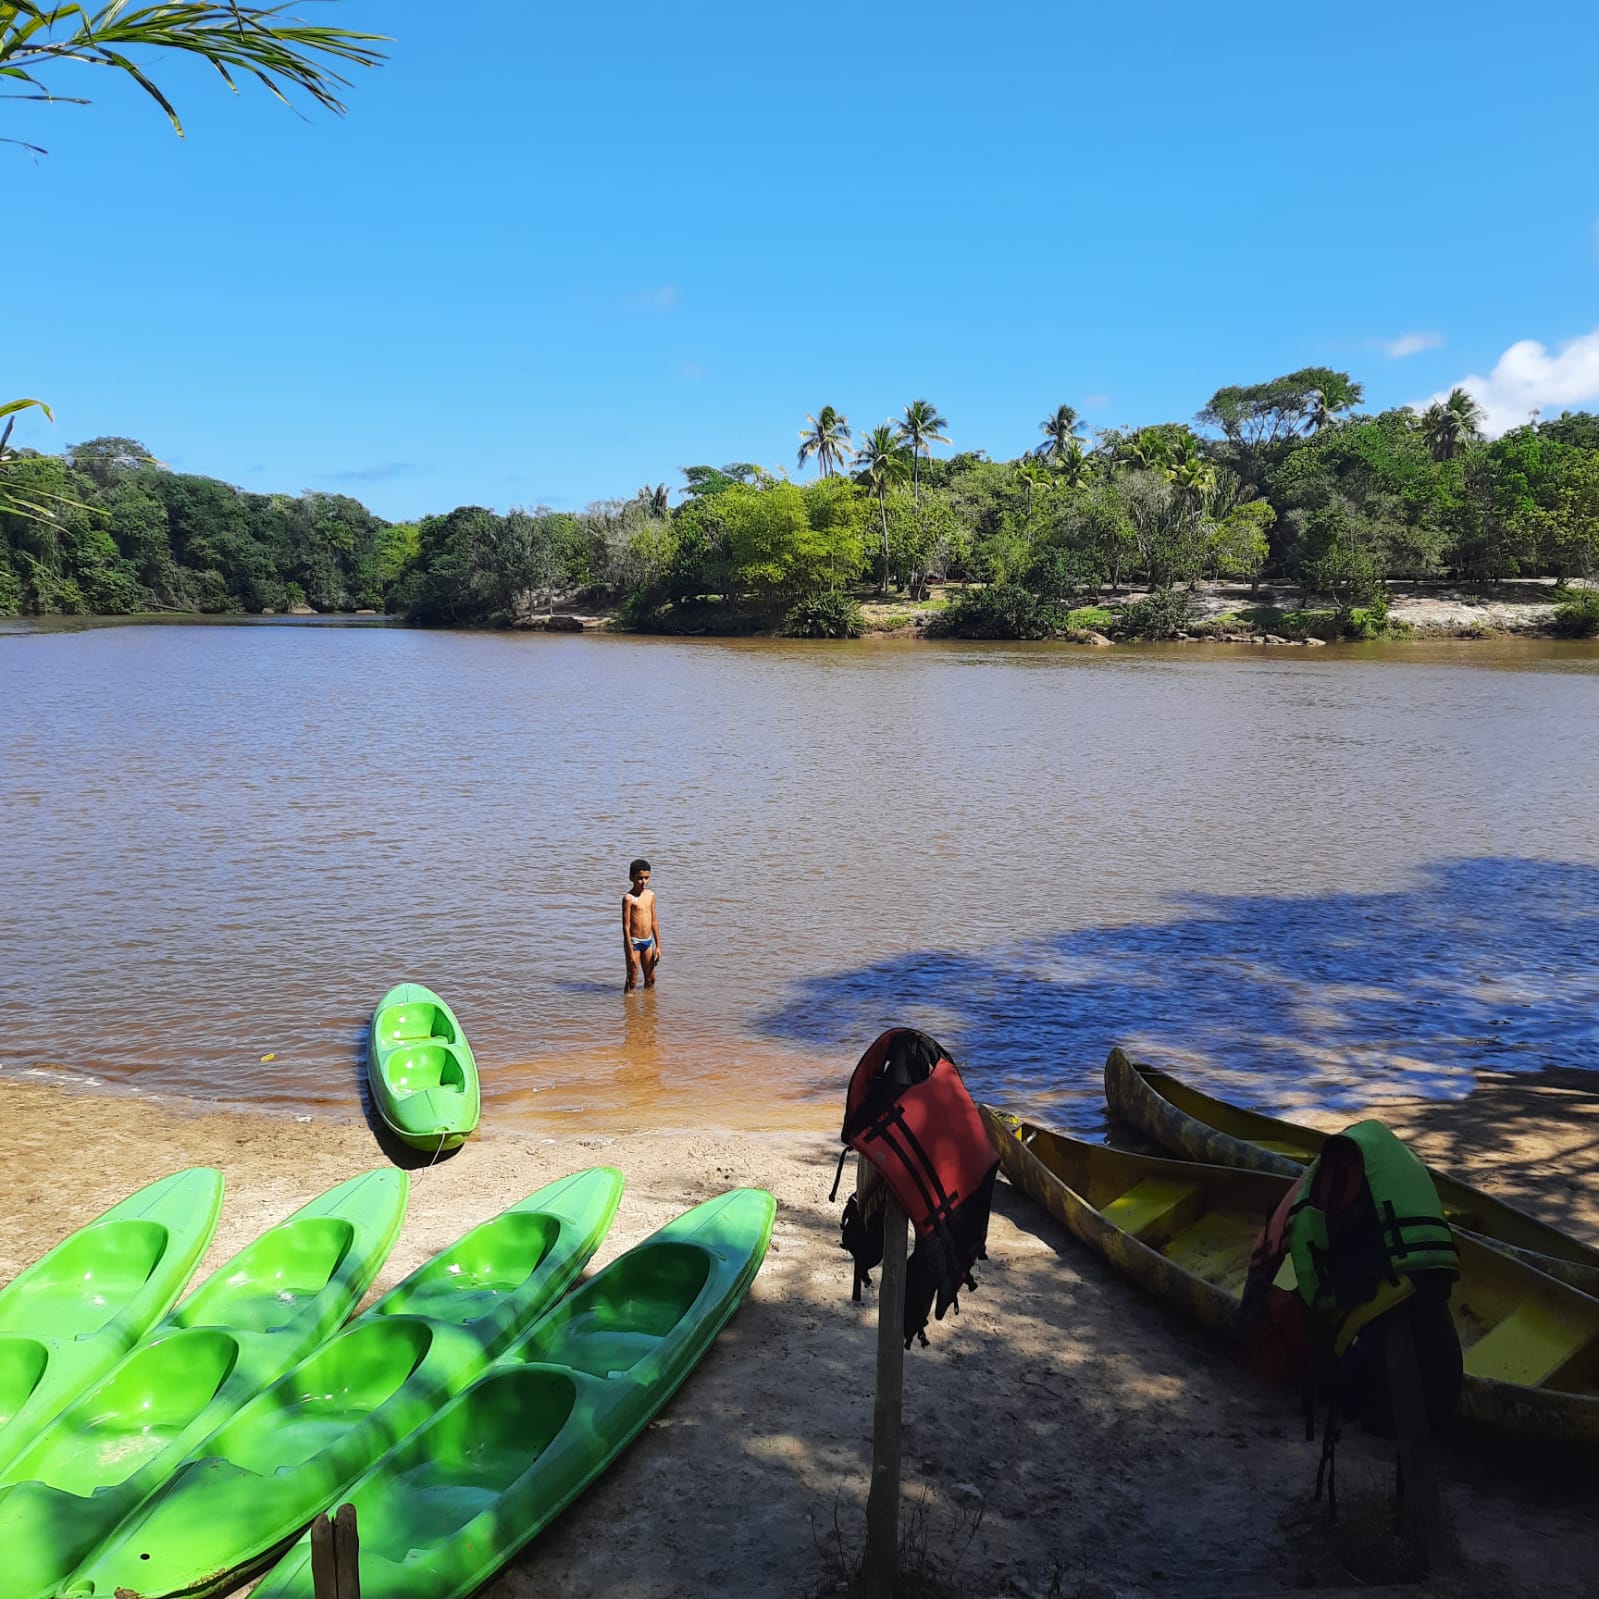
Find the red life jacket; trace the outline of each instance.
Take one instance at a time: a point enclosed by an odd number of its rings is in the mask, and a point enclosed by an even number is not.
[[[881,1182],[865,1182],[845,1205],[842,1244],[856,1259],[854,1298],[882,1258],[883,1182],[914,1225],[915,1245],[908,1265],[904,1329],[907,1348],[917,1336],[926,1344],[925,1326],[931,1311],[941,1320],[950,1306],[958,1312],[959,1288],[976,1286],[971,1267],[986,1254],[986,1235],[998,1159],[957,1067],[938,1043],[923,1032],[898,1027],[882,1034],[865,1052],[855,1068],[847,1093],[839,1171],[851,1148],[864,1156]]]

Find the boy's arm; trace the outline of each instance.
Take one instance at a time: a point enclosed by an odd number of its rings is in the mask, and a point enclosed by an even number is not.
[[[657,959],[663,953],[662,949],[658,910],[658,899],[652,899],[651,906],[651,931],[655,941],[655,952]]]
[[[622,922],[624,951],[630,964],[634,963],[636,959],[631,942],[631,933],[630,910],[628,897],[624,896],[622,904]]]

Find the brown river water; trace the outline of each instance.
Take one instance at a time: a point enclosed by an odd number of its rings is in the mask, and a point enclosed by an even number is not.
[[[456,1007],[483,1068],[486,1126],[824,1126],[836,1120],[849,1067],[883,1026],[911,1022],[939,1036],[976,1092],[1091,1130],[1101,1124],[1098,1071],[1112,1042],[1271,1110],[1367,1103],[1388,1093],[1460,1095],[1478,1068],[1599,1067],[1599,646],[1520,641],[1270,650],[1194,645],[1096,652],[1056,645],[687,641],[266,624],[10,629],[0,639],[0,1072],[61,1074],[90,1086],[307,1114],[361,1114],[364,1029],[374,1002],[396,980],[427,981]],[[666,953],[656,991],[623,996],[620,903],[634,854],[652,859]]]

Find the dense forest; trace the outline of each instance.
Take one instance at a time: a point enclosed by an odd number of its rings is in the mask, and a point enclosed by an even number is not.
[[[832,406],[806,419],[796,464],[821,470],[806,483],[749,463],[685,466],[681,488],[663,484],[577,512],[469,507],[393,525],[342,494],[249,494],[212,479],[169,471],[132,438],[97,438],[54,457],[0,448],[0,614],[377,609],[434,625],[494,625],[569,601],[616,610],[623,626],[668,631],[780,631],[830,637],[859,631],[861,599],[874,593],[921,600],[935,582],[966,584],[937,618],[940,630],[974,636],[1043,637],[1086,625],[1154,637],[1183,627],[1189,587],[1203,578],[1292,584],[1303,607],[1322,605],[1345,632],[1382,632],[1389,584],[1445,578],[1486,588],[1519,575],[1588,580],[1599,570],[1599,415],[1571,412],[1483,440],[1477,405],[1460,389],[1424,411],[1358,412],[1362,390],[1347,374],[1314,367],[1263,384],[1219,389],[1194,420],[1085,435],[1074,409],[1063,404],[1043,420],[1030,449],[1001,461],[978,449],[934,456],[952,430],[928,401],[913,401],[901,419],[856,434]],[[1571,632],[1599,630],[1599,596],[1577,592],[1564,610]]]

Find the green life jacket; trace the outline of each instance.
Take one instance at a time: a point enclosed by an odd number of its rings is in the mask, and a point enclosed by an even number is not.
[[[1440,1273],[1451,1281],[1459,1276],[1458,1252],[1431,1178],[1422,1162],[1379,1120],[1365,1120],[1328,1139],[1305,1179],[1288,1224],[1288,1244],[1300,1296],[1311,1311],[1339,1324],[1346,1336],[1373,1314],[1407,1295],[1417,1274]]]

